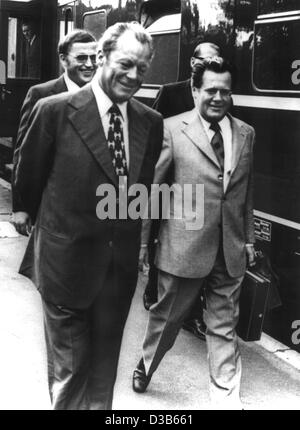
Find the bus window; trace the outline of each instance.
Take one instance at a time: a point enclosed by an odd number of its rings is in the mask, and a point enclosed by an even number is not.
[[[258,13],[260,14],[281,13],[279,12],[293,11],[300,10],[300,7],[299,0],[279,0],[281,1],[275,0],[259,0],[258,3]]]
[[[20,18],[12,16],[8,16],[8,23],[7,53],[7,69],[8,79],[17,78],[40,79],[41,57],[39,27],[37,22],[24,18]]]
[[[5,85],[6,83],[6,66],[4,62],[0,60],[0,85]]]
[[[253,84],[257,90],[285,92],[293,91],[300,91],[300,79],[294,79],[295,73],[294,68],[300,58],[300,17],[290,18],[283,19],[273,19],[258,21],[255,24],[254,47],[254,59]]]
[[[181,3],[180,5],[180,0],[164,0],[163,2],[160,0],[151,0],[143,2],[140,8],[139,17],[139,21],[146,29],[150,26],[157,20],[163,16],[172,14],[176,13],[180,13]]]
[[[98,10],[100,11],[86,13],[83,17],[83,28],[93,34],[93,35],[98,41],[104,32],[107,26],[107,11],[105,10]]]
[[[204,42],[210,42],[219,46],[222,56],[232,61],[233,50],[236,34],[235,35],[234,13],[237,8],[237,3],[241,3],[240,1],[224,0],[191,0],[182,2],[182,30],[181,32],[182,42],[180,68],[180,79],[186,79],[190,77],[190,59],[197,44]],[[252,0],[243,3],[239,6],[239,10],[243,7],[244,14],[247,14],[248,6],[252,7],[252,2],[257,0]],[[245,24],[243,31],[248,31]]]
[[[180,46],[180,38],[181,16],[180,14],[174,14],[172,15],[165,16],[152,23],[153,24],[147,28],[153,38],[154,50],[154,56],[149,70],[145,78],[144,84],[157,84],[162,85],[167,83],[176,81],[178,78],[179,56]]]
[[[242,0],[238,0],[235,4],[234,17],[234,32],[232,40],[232,46],[228,45],[229,49],[227,53],[231,61],[235,64],[237,71],[237,80],[235,88],[235,91],[247,94],[252,92],[251,72],[252,68],[251,68],[253,52],[254,38],[254,28],[253,24],[256,16],[257,3],[256,0],[249,0],[246,2]],[[229,52],[233,54],[231,58]]]
[[[17,18],[9,17],[8,20],[8,48],[7,69],[8,77],[11,78],[16,78],[17,73],[16,72],[16,57],[17,35]]]

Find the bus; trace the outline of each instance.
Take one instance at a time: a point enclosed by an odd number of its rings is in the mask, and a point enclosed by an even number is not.
[[[300,352],[300,336],[294,336],[300,325],[300,138],[300,0],[95,0],[51,1],[35,0],[24,2],[4,1],[0,2],[0,136],[13,136],[19,107],[28,85],[56,76],[59,69],[55,51],[58,40],[73,28],[86,28],[99,38],[107,27],[119,21],[140,21],[154,37],[155,55],[143,86],[135,96],[151,106],[162,84],[189,79],[190,73],[190,58],[196,45],[207,40],[218,45],[223,55],[235,64],[237,69],[237,80],[233,94],[234,115],[252,125],[256,131],[256,141],[254,153],[255,185],[254,189],[256,248],[269,256],[273,268],[279,278],[279,292],[281,305],[269,308],[264,321],[264,332],[281,342],[289,348]],[[39,79],[20,78],[18,60],[13,66],[12,51],[17,59],[22,53],[22,46],[15,42],[22,22],[21,8],[25,17],[34,17],[40,24],[40,32],[45,49],[41,51],[41,70]],[[6,121],[2,125],[2,114]]]

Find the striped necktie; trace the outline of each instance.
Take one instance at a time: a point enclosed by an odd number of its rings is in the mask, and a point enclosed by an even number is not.
[[[214,123],[211,123],[210,128],[210,129],[214,131],[215,133],[211,140],[211,145],[214,150],[215,153],[221,167],[222,173],[224,170],[224,144],[222,136],[220,127],[218,122]]]

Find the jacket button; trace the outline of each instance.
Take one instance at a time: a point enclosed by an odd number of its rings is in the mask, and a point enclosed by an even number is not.
[[[219,181],[223,180],[223,175],[221,174],[219,175],[218,176],[218,180],[221,180]]]
[[[112,248],[113,246],[113,241],[109,241],[109,247]]]

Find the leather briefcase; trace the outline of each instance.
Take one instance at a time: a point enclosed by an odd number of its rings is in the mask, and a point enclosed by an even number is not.
[[[260,339],[263,326],[264,318],[267,308],[268,298],[270,287],[270,280],[266,277],[252,270],[247,269],[241,288],[240,299],[239,305],[240,303],[239,321],[236,329],[238,336],[242,338],[245,341],[255,341]]]

